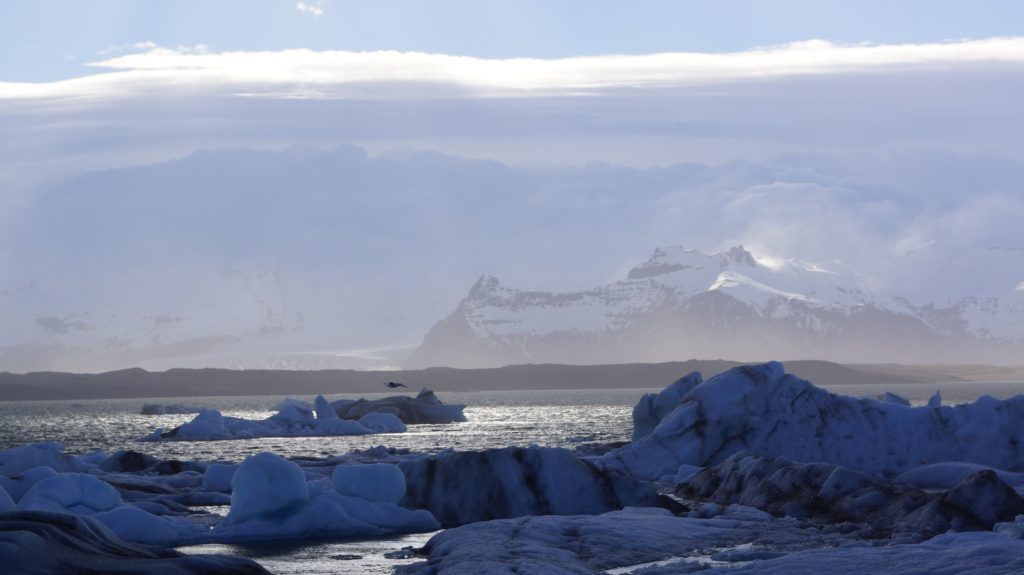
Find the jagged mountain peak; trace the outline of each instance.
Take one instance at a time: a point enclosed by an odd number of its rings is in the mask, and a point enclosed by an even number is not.
[[[643,279],[693,269],[699,270],[710,269],[751,268],[764,267],[755,258],[753,254],[741,245],[733,246],[725,250],[710,254],[694,249],[687,248],[682,245],[656,248],[650,258],[642,264],[630,270],[628,274],[628,279]]]
[[[741,245],[737,245],[715,254],[731,263],[738,265],[743,265],[751,267],[756,267],[760,265],[754,258],[753,254]]]
[[[487,274],[482,274],[470,290],[468,297],[472,299],[482,298],[494,293],[501,287],[500,281],[497,277]]]
[[[564,293],[520,290],[501,285],[494,276],[481,276],[457,310],[428,333],[410,365],[489,366],[528,362],[595,363],[674,360],[699,357],[731,357],[746,361],[782,357],[861,362],[921,362],[952,361],[1009,363],[1024,350],[1024,282],[1019,278],[1018,252],[995,251],[952,253],[929,246],[914,256],[895,259],[886,281],[860,273],[839,261],[822,266],[793,259],[765,258],[739,245],[711,254],[679,245],[657,248],[648,260],[630,270],[624,279],[588,290]],[[927,290],[907,288],[921,283],[922,270],[929,270]]]

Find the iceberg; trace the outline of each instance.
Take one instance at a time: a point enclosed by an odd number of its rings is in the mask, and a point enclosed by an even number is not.
[[[1024,395],[1001,401],[984,395],[973,403],[952,406],[910,407],[897,403],[835,395],[804,380],[785,373],[782,364],[775,362],[734,368],[694,386],[649,434],[600,458],[601,465],[623,469],[642,479],[653,480],[676,473],[681,465],[705,466],[718,464],[741,450],[760,456],[782,456],[798,462],[825,462],[874,475],[891,477],[922,464],[955,461],[975,463],[1009,471],[1024,470]]]
[[[440,526],[429,511],[404,509],[385,499],[394,499],[394,490],[405,490],[402,473],[375,466],[362,472],[352,469],[336,472],[332,480],[319,480],[307,483],[305,473],[298,465],[268,452],[262,452],[245,459],[233,475],[230,511],[225,519],[209,533],[208,539],[224,542],[311,538],[367,537],[396,533],[434,531]],[[345,493],[338,492],[337,487],[342,487]],[[378,479],[382,485],[373,485]]]
[[[564,515],[598,514],[628,506],[645,506],[658,505],[658,497],[652,488],[615,469],[602,470],[565,449],[532,446],[527,448],[512,447],[474,452],[445,452],[399,463],[408,484],[402,506],[430,510],[445,527],[492,519],[551,514]]]
[[[736,506],[715,518],[705,519],[673,516],[668,510],[631,508],[592,516],[559,516],[525,517],[481,522],[448,529],[431,538],[422,550],[428,561],[395,568],[400,575],[424,575],[496,573],[542,573],[546,575],[576,575],[608,572],[615,568],[699,552],[703,549],[733,545],[753,539],[757,531],[769,526],[772,519],[764,513],[748,513]]]
[[[44,466],[39,466],[25,471],[13,477],[7,477],[0,474],[0,484],[14,500],[18,500],[39,481],[59,475],[52,468]]]
[[[203,474],[202,487],[203,491],[222,492],[226,493],[231,491],[231,482],[234,474],[239,466],[238,464],[216,463],[210,463]]]
[[[829,573],[833,575],[946,573],[1011,574],[1024,572],[1024,541],[992,532],[946,533],[920,543],[889,540],[865,541],[831,528],[817,526],[787,518],[781,520],[736,504],[681,518],[661,509],[627,509],[595,516],[529,517],[481,522],[446,530],[432,537],[420,551],[427,560],[395,568],[398,575],[466,575],[482,573],[542,573],[546,575],[619,574],[674,575],[699,572],[703,575],[780,575]]]
[[[264,420],[253,420],[224,416],[218,410],[203,410],[192,420],[165,432],[161,429],[136,440],[142,442],[169,441],[204,441],[259,438],[268,437],[295,437],[357,435],[380,433],[396,433],[405,431],[405,427],[395,416],[387,414],[377,414],[365,423],[337,418],[316,418],[312,412],[289,404],[284,406],[278,413]]]
[[[71,513],[81,515],[90,515],[103,511],[108,511],[122,505],[122,500],[118,490],[106,482],[92,475],[77,473],[65,473],[36,482],[19,500],[17,508],[24,511],[43,511]]]
[[[61,513],[33,511],[18,511],[0,514],[0,567],[5,572],[29,575],[41,575],[75,573],[145,574],[161,575],[169,573],[178,575],[215,573],[227,575],[268,575],[267,571],[248,558],[212,555],[186,555],[168,548],[146,546],[125,542],[103,524],[93,518]]]
[[[253,420],[224,416],[220,411],[203,409],[190,421],[167,431],[160,429],[137,440],[143,442],[168,441],[200,441],[281,437],[294,437],[360,435],[380,433],[401,433],[407,430],[406,424],[445,423],[465,421],[463,413],[465,405],[444,405],[431,390],[424,388],[416,397],[396,396],[373,400],[340,400],[330,404],[322,395],[317,397],[312,406],[301,401],[290,399],[278,403],[278,413],[263,420]]]
[[[657,394],[645,394],[635,406],[632,413],[633,425],[632,439],[635,441],[650,434],[663,418],[674,410],[679,404],[687,393],[702,382],[702,377],[700,373],[694,372],[679,379]]]
[[[722,505],[737,504],[754,507],[774,514],[836,522],[866,523],[875,531],[871,536],[889,536],[895,532],[931,536],[951,530],[990,530],[996,522],[1011,520],[1024,511],[1024,500],[992,470],[981,469],[965,477],[946,492],[928,492],[912,487],[884,483],[864,473],[825,463],[797,463],[781,457],[759,457],[738,453],[718,465],[700,470],[676,488],[676,495],[687,501],[708,501]]]
[[[369,501],[390,503],[397,504],[404,497],[406,490],[405,476],[397,466],[385,463],[342,465],[337,466],[332,474],[331,479],[335,491],[343,495],[361,498]]]
[[[61,444],[54,442],[43,442],[32,444],[24,445],[0,451],[0,475],[12,477],[30,469],[38,467],[48,467],[57,472],[85,471],[90,465],[80,457],[71,456],[64,453],[64,448]]]
[[[390,413],[406,424],[441,424],[467,421],[464,415],[465,405],[442,403],[431,389],[423,388],[415,397],[401,396],[393,396],[375,400],[339,400],[331,404],[338,416],[345,419],[359,419],[370,413]]]

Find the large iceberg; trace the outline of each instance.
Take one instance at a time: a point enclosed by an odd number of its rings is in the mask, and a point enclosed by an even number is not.
[[[628,506],[658,505],[658,498],[651,488],[614,469],[601,470],[565,449],[532,446],[528,448],[513,447],[475,452],[447,452],[402,462],[400,466],[406,477],[407,489],[402,503],[405,507],[428,509],[446,526],[499,518],[552,514],[559,515],[598,514]]]
[[[741,450],[760,456],[783,456],[799,462],[826,462],[880,476],[893,476],[920,465],[948,461],[970,462],[1011,471],[1024,470],[1024,395],[1001,401],[984,395],[973,403],[953,406],[911,407],[897,403],[838,396],[784,372],[782,364],[773,362],[735,368],[694,386],[681,399],[676,407],[661,419],[650,433],[600,459],[603,465],[622,468],[639,477],[652,480],[676,473],[681,465],[707,466],[719,463]]]
[[[962,479],[945,492],[927,491],[904,485],[884,483],[866,474],[827,463],[797,463],[781,457],[759,457],[738,453],[718,465],[703,469],[678,486],[675,493],[685,500],[746,505],[776,514],[834,522],[844,521],[868,524],[875,530],[874,536],[888,536],[896,532],[930,536],[953,530],[990,530],[995,523],[1011,521],[1024,511],[1024,500],[992,470],[980,469]]]
[[[395,569],[401,575],[458,575],[532,573],[548,575],[585,575],[608,574],[678,575],[699,572],[703,575],[767,574],[776,575],[811,575],[825,572],[835,575],[860,575],[864,573],[915,575],[922,573],[1008,575],[1024,572],[1024,541],[989,532],[942,534],[919,544],[881,539],[869,542],[830,526],[818,526],[790,518],[778,519],[749,508],[735,505],[679,517],[660,509],[630,509],[593,516],[561,516],[529,517],[482,522],[446,530],[432,537],[421,551],[427,560]]]

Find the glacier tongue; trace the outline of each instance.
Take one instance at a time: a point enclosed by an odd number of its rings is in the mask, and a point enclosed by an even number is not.
[[[985,396],[970,404],[932,407],[910,407],[896,403],[838,396],[785,372],[781,363],[773,362],[735,368],[695,386],[649,434],[601,458],[604,465],[620,467],[641,478],[654,479],[675,473],[681,464],[703,466],[717,464],[739,451],[746,451],[759,456],[783,456],[798,462],[826,462],[879,476],[892,476],[922,464],[949,461],[971,462],[1006,470],[1024,470],[1024,451],[1019,447],[1024,436],[1024,395],[1003,401]]]

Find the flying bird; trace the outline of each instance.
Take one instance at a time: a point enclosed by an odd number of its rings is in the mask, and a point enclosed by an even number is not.
[[[390,388],[407,387],[409,387],[408,386],[402,383],[389,381],[385,383],[384,384],[384,385]]]

